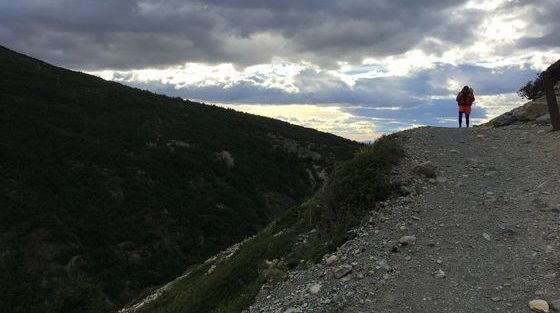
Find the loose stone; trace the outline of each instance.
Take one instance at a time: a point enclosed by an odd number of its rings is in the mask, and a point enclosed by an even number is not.
[[[399,239],[399,243],[404,246],[409,245],[414,245],[416,241],[416,236],[412,235],[413,236],[404,236]]]
[[[384,259],[382,259],[377,261],[378,266],[388,272],[392,270],[391,266],[389,266],[388,262]]]
[[[330,265],[338,261],[339,259],[339,257],[335,255],[333,255],[329,256],[326,260],[326,264],[329,265]]]
[[[439,270],[435,272],[435,277],[441,279],[445,278],[446,276],[445,272],[443,270],[439,269]]]
[[[426,176],[424,177],[431,178],[435,178],[436,176],[435,165],[434,167],[433,163],[428,161],[417,165],[413,170],[416,174]]]
[[[346,264],[339,267],[333,271],[334,275],[336,279],[339,279],[347,275],[351,272],[352,272],[352,266],[348,264]]]
[[[345,276],[341,278],[340,277],[340,282],[347,282],[353,279],[353,275],[351,274]]]
[[[546,301],[539,299],[535,300],[533,300],[528,303],[529,308],[533,311],[539,313],[548,313],[550,312],[549,305]]]

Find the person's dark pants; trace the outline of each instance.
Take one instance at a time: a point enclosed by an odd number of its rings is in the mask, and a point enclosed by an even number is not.
[[[465,114],[466,126],[468,129],[469,125],[469,114],[463,112],[459,112],[459,125],[460,129],[462,126],[462,115]]]

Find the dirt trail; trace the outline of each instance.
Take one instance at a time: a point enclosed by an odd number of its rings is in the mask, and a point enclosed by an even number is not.
[[[499,128],[480,127],[468,129],[420,128],[400,133],[399,138],[408,155],[398,170],[399,175],[408,185],[411,195],[388,201],[380,212],[372,213],[371,222],[356,229],[357,237],[342,246],[328,264],[324,261],[308,269],[292,272],[288,281],[277,286],[264,288],[249,312],[530,312],[526,303],[534,299],[556,300],[560,298],[560,132],[549,133],[549,126],[523,124]],[[412,173],[412,167],[429,160],[435,167],[438,178],[430,180]],[[414,245],[400,245],[398,239],[406,235],[417,237]],[[332,273],[341,267],[353,268],[350,273],[338,279]]]

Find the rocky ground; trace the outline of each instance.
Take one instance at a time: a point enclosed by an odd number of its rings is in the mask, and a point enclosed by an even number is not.
[[[419,128],[400,133],[399,139],[408,154],[396,174],[411,194],[385,202],[380,210],[372,212],[368,221],[354,231],[357,236],[340,247],[336,253],[326,256],[322,262],[309,268],[290,272],[285,282],[264,286],[249,312],[278,312],[283,313],[308,312],[530,312],[529,302],[538,299],[546,300],[551,306],[560,298],[560,132],[550,132],[550,126],[527,123],[494,128],[485,126],[467,129]],[[534,312],[545,303],[531,302]]]

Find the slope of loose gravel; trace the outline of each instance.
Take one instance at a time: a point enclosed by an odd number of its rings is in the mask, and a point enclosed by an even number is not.
[[[406,183],[412,194],[386,202],[381,210],[371,213],[370,221],[355,230],[357,237],[341,246],[330,260],[339,259],[329,265],[324,261],[307,269],[290,272],[288,281],[271,286],[264,286],[249,312],[529,312],[527,301],[539,298],[550,300],[560,299],[560,231],[560,132],[549,132],[549,126],[523,124],[499,128],[481,127],[468,129],[422,128],[401,132],[399,138],[408,155],[399,167],[397,176]],[[437,181],[417,176],[410,171],[415,165],[429,160],[436,166]],[[397,241],[404,235],[413,235],[417,237],[415,245],[400,246]],[[333,271],[344,266],[353,270],[341,279],[334,278]]]

